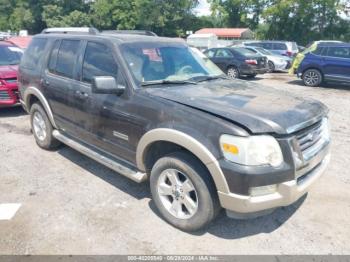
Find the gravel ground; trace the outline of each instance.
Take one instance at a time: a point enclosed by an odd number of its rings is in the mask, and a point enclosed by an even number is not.
[[[22,203],[20,208],[11,221],[0,221],[0,254],[331,254],[350,254],[350,189],[350,87],[335,85],[319,88],[311,88],[302,86],[299,80],[284,74],[268,74],[254,80],[259,83],[304,97],[319,99],[330,108],[333,141],[332,146],[332,160],[325,174],[313,187],[308,195],[293,205],[288,207],[278,209],[268,216],[246,221],[228,219],[223,213],[205,230],[192,234],[182,232],[170,226],[159,217],[151,200],[147,183],[137,184],[115,173],[69,148],[65,147],[53,152],[41,150],[36,144],[29,128],[29,118],[20,108],[0,109],[0,203]]]

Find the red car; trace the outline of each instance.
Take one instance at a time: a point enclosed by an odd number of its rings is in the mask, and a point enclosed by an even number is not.
[[[0,107],[14,106],[19,104],[18,93],[17,76],[18,66],[23,52],[20,48],[13,44],[5,41],[0,41]]]

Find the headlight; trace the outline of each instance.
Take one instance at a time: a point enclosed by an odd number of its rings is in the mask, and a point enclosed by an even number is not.
[[[238,164],[254,166],[263,165],[270,165],[274,167],[281,165],[283,161],[283,157],[280,146],[275,138],[271,136],[266,135],[245,137],[240,137],[228,135],[222,135],[220,138],[220,146],[222,151],[225,158],[230,161]]]

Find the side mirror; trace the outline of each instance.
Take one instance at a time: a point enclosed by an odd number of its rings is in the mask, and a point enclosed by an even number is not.
[[[114,77],[110,76],[98,76],[93,78],[92,85],[92,93],[101,94],[115,94],[119,95],[123,94],[126,88],[126,87],[122,85],[118,85],[116,80]]]

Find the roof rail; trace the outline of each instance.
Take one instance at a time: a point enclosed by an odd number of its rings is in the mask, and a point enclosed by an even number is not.
[[[42,33],[43,34],[57,33],[60,34],[72,34],[76,33],[85,34],[90,34],[95,35],[99,33],[99,32],[96,28],[90,27],[59,27],[55,28],[48,28],[43,30]]]
[[[101,32],[104,34],[126,34],[137,35],[152,36],[156,36],[158,35],[153,32],[148,30],[105,30]]]

